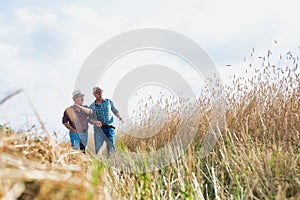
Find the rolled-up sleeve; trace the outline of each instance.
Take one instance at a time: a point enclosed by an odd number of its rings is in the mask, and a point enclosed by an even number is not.
[[[91,120],[97,120],[96,113],[95,109],[94,111],[95,107],[92,105],[94,104],[90,105],[89,107],[92,111],[90,115],[88,115],[88,118]]]

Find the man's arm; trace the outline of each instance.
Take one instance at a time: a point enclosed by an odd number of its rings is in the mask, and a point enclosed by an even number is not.
[[[94,108],[92,103],[89,107],[89,108],[91,111],[91,112],[88,117],[88,122],[93,125],[95,125],[97,127],[102,127],[102,125],[101,121],[98,121],[96,115],[96,111],[94,109],[96,108]]]
[[[76,132],[74,133],[78,132],[69,124],[70,120],[70,118],[68,114],[67,115],[67,110],[70,108],[67,108],[64,112],[62,120],[63,125],[69,130],[72,132]]]
[[[71,131],[72,132],[76,133],[77,131],[68,123],[63,123],[65,127]]]
[[[114,105],[112,101],[110,101],[111,106],[111,110],[118,119],[123,123],[124,121],[122,117],[121,117],[119,112]]]
[[[115,115],[116,115],[119,120],[123,123],[124,121],[122,117],[120,115],[118,111]]]
[[[93,111],[91,111],[93,110],[87,107],[86,107],[76,104],[73,105],[80,109],[86,114],[88,115],[92,114]]]

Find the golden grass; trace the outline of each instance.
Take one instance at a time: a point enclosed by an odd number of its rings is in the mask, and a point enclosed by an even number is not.
[[[286,59],[296,59],[289,63],[288,68],[276,70],[268,59],[270,55],[269,50],[265,55],[262,68],[250,79],[240,78],[233,79],[233,86],[226,86],[226,126],[221,130],[222,135],[215,147],[208,155],[201,159],[198,154],[204,137],[209,127],[211,113],[209,96],[199,99],[196,107],[185,108],[187,112],[196,111],[198,128],[195,139],[184,154],[177,161],[154,172],[137,173],[133,174],[111,169],[107,163],[101,158],[95,160],[91,154],[84,154],[71,149],[69,143],[56,144],[48,140],[25,140],[23,134],[16,134],[9,130],[2,129],[0,139],[0,197],[13,199],[20,196],[24,199],[34,198],[39,199],[300,199],[300,82],[298,66],[298,59],[290,56]],[[148,152],[155,151],[168,143],[176,135],[182,115],[174,114],[161,126],[157,124],[154,130],[159,133],[146,139],[139,139],[120,133],[117,139],[117,145],[123,152]],[[147,126],[148,119],[142,119],[143,126]],[[169,107],[177,107],[173,104]]]

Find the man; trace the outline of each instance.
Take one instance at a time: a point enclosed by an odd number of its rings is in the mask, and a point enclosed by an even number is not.
[[[73,93],[73,97],[74,105],[73,105],[69,107],[65,110],[63,115],[62,122],[67,129],[69,129],[70,133],[69,131],[70,140],[72,148],[78,150],[82,150],[85,154],[85,149],[87,144],[88,138],[88,117],[91,113],[92,115],[92,110],[87,107],[89,106],[83,106],[84,98],[84,94],[79,90],[75,90]]]
[[[110,153],[114,151],[115,149],[115,130],[114,132],[115,127],[112,125],[114,120],[112,113],[122,122],[123,122],[123,120],[118,111],[111,100],[109,99],[104,99],[103,96],[103,91],[102,89],[98,87],[94,87],[93,90],[93,95],[94,95],[96,99],[90,106],[90,107],[93,111],[93,113],[90,117],[90,123],[94,124],[94,135],[95,147],[96,155],[103,144],[104,141],[106,141],[107,153],[107,157],[109,157]]]

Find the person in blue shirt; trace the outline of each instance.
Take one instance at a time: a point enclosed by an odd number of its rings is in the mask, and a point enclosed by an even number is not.
[[[89,118],[90,123],[94,125],[94,136],[95,148],[96,154],[97,154],[103,144],[104,140],[106,142],[107,152],[107,156],[108,158],[113,151],[114,153],[115,147],[115,128],[113,125],[114,119],[113,115],[115,115],[122,123],[124,119],[120,116],[119,112],[110,99],[103,98],[103,90],[99,87],[94,87],[93,90],[93,95],[94,95],[96,99],[95,100],[89,107],[93,111]]]

